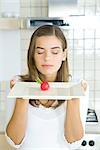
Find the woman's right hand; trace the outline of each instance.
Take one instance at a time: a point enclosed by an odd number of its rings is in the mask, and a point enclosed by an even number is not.
[[[11,88],[15,85],[16,81],[17,80],[14,79],[10,80],[10,88],[13,89]]]
[[[14,85],[15,85],[17,81],[21,81],[20,80],[17,76],[17,79],[16,77],[11,80],[10,81],[10,88],[12,89]],[[22,98],[18,98],[15,100],[22,100]],[[29,102],[29,99],[23,99],[28,102]]]
[[[19,76],[18,77],[17,75],[13,77],[10,81],[10,88],[12,88],[16,83],[16,82],[21,80]]]

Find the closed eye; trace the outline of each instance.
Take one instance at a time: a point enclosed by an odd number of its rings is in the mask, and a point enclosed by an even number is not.
[[[52,54],[56,54],[55,55],[59,53],[57,52],[52,52]]]
[[[36,48],[36,53],[39,54],[43,54],[45,50],[43,48],[39,47]]]
[[[45,52],[43,51],[37,51],[37,54],[43,54]]]
[[[53,49],[51,52],[51,53],[56,55],[57,54],[61,51],[58,49]]]

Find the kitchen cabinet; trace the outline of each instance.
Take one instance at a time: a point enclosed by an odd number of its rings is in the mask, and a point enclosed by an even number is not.
[[[20,29],[21,27],[21,19],[17,18],[0,18],[0,28],[1,30],[5,29],[9,29],[14,30],[12,29],[16,30],[14,29]]]

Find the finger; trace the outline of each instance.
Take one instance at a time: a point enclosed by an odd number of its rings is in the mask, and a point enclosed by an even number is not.
[[[81,86],[82,86],[84,91],[88,90],[87,89],[87,82],[83,80],[81,82]]]
[[[15,85],[16,81],[15,80],[11,80],[10,83],[10,88],[11,88]]]

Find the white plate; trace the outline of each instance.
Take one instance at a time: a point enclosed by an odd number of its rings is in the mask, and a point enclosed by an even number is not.
[[[65,82],[49,82],[50,87],[49,90],[43,91],[40,89],[40,84],[39,84],[35,82],[17,82],[11,90],[8,96],[8,98],[15,98],[32,99],[55,99],[62,100],[67,99],[65,100],[72,98],[78,98],[84,96],[85,96],[85,95],[82,89],[81,84],[82,83],[67,82],[69,83]]]

